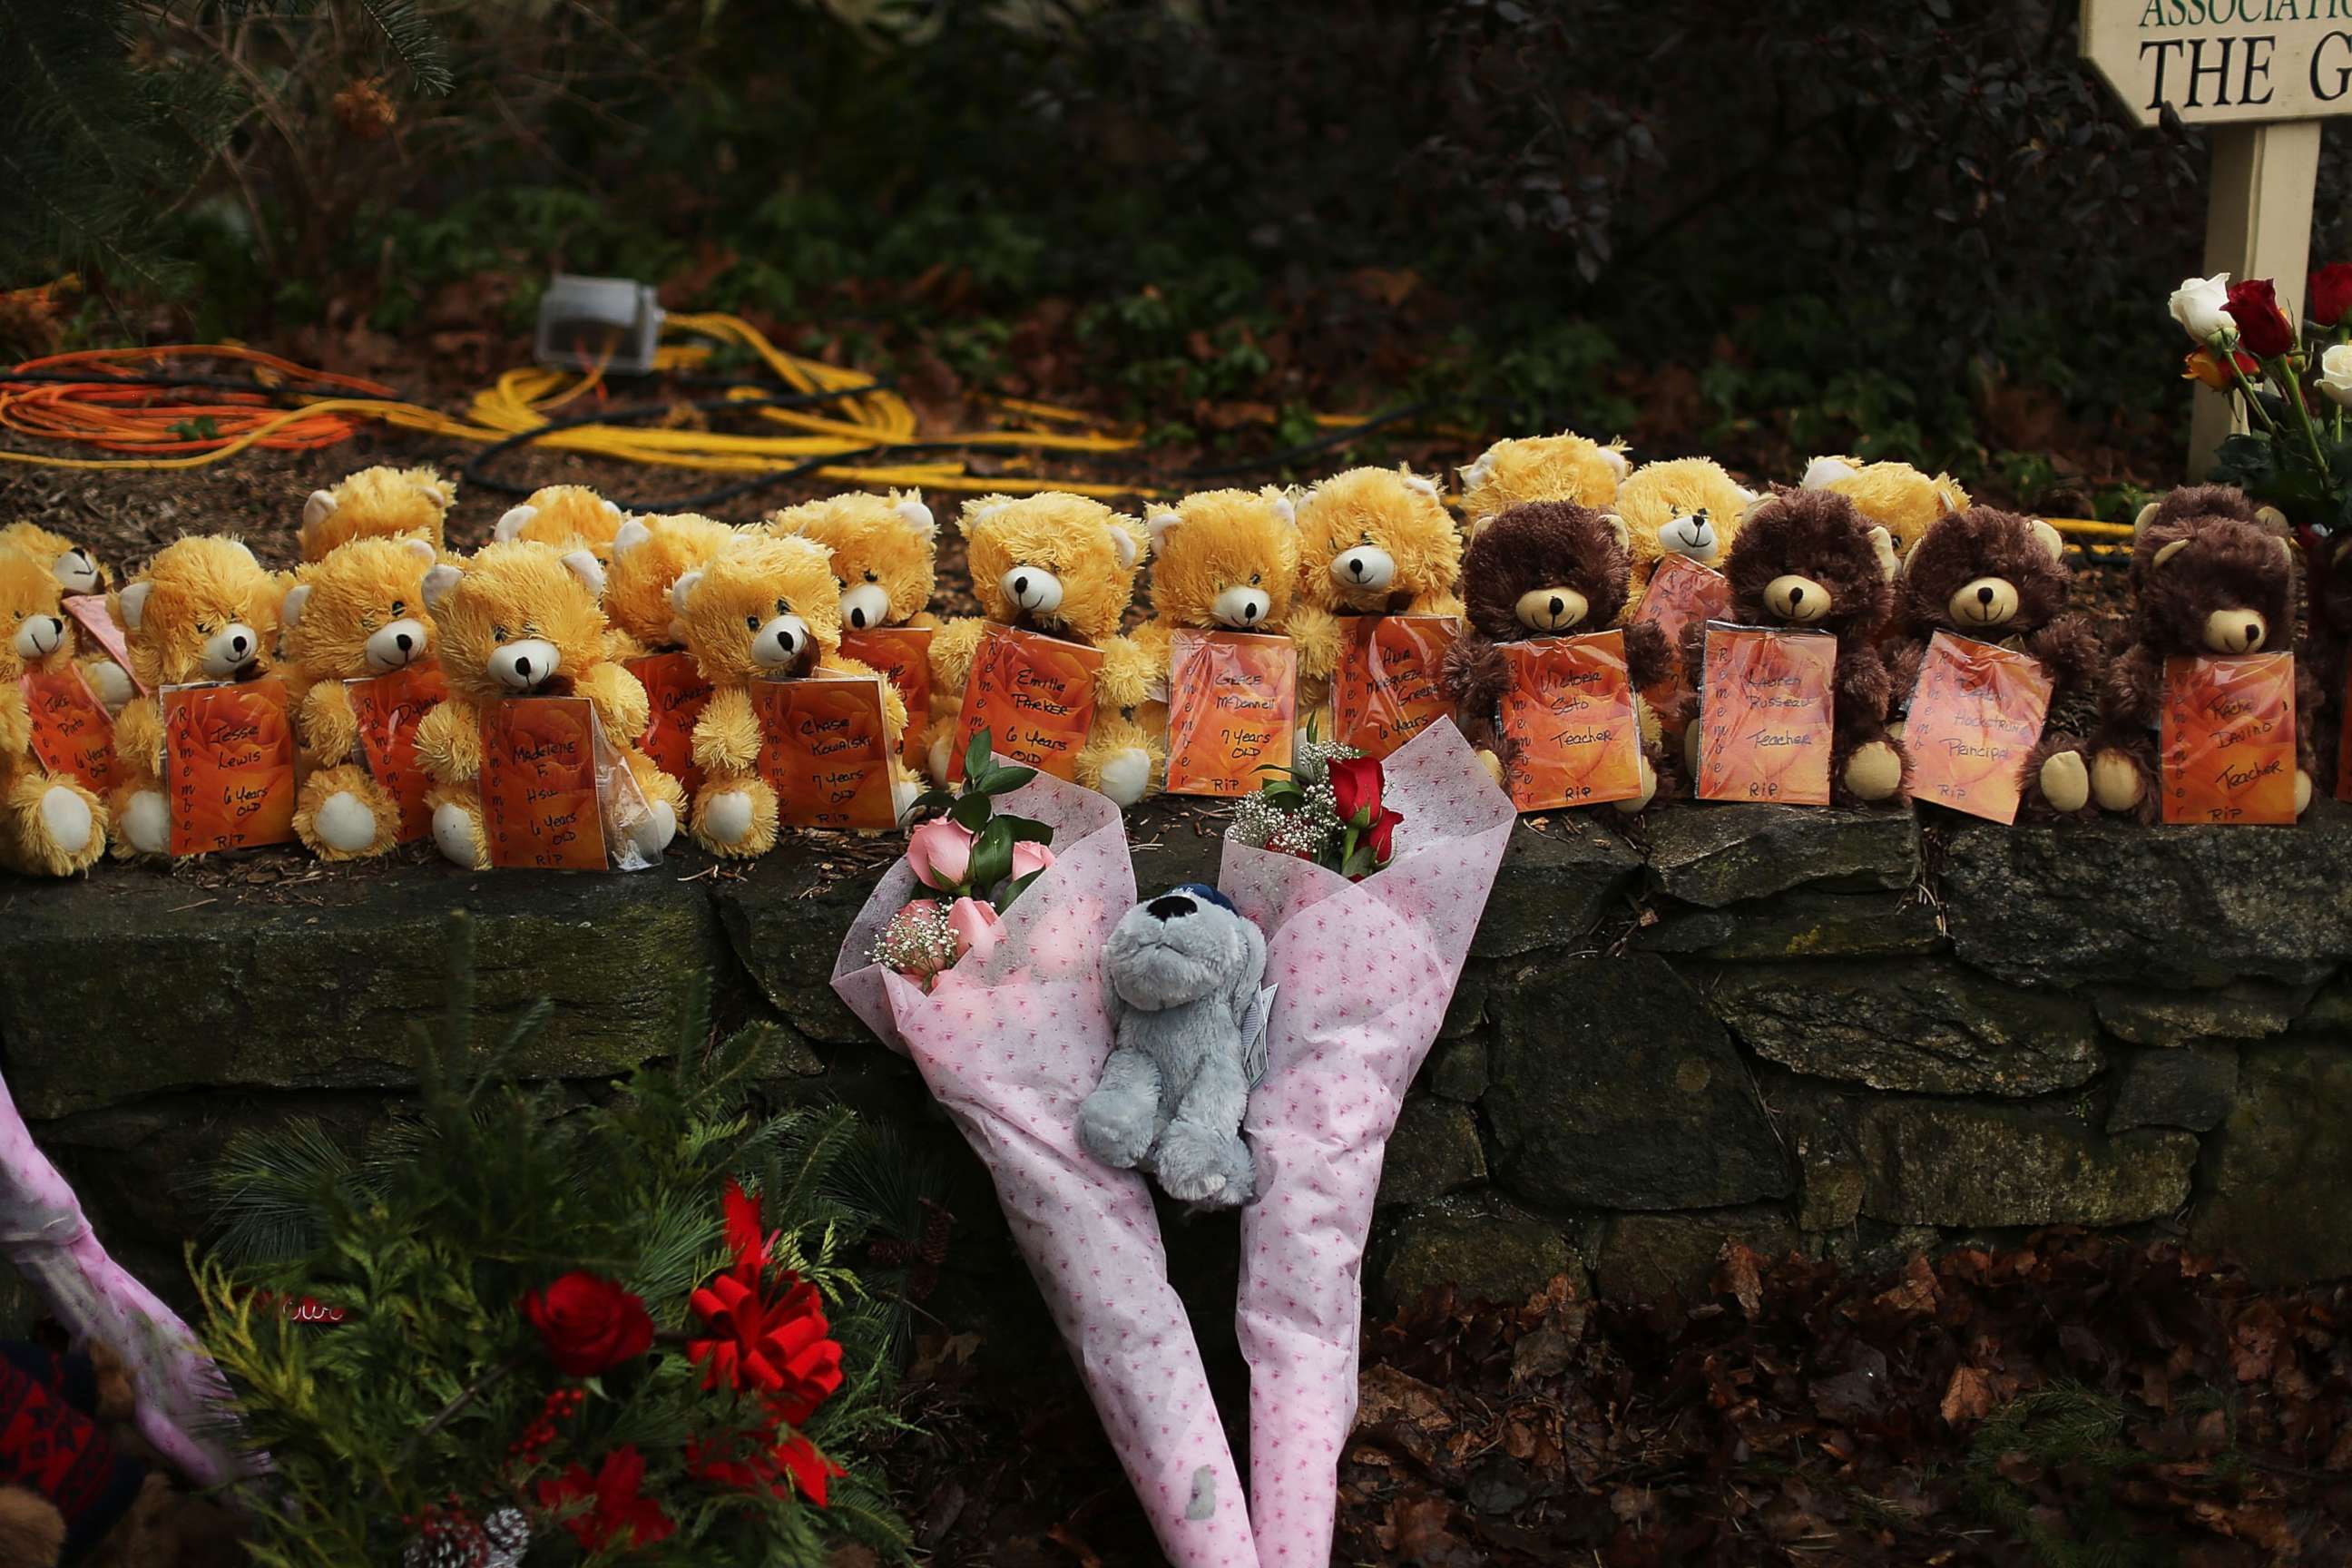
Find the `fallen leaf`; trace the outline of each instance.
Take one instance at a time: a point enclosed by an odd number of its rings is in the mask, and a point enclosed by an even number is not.
[[[1954,1426],[1982,1420],[1994,1407],[1994,1395],[1991,1379],[1985,1371],[1972,1366],[1963,1365],[1955,1368],[1940,1403],[1939,1411],[1945,1422]]]
[[[1763,1261],[1756,1252],[1736,1240],[1727,1240],[1719,1256],[1713,1286],[1717,1293],[1731,1295],[1740,1305],[1743,1314],[1752,1322],[1757,1319],[1761,1308],[1762,1288],[1759,1265]]]

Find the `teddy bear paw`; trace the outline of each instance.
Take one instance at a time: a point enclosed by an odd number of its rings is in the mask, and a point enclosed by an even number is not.
[[[456,802],[446,802],[435,808],[432,820],[432,832],[437,848],[447,861],[469,869],[475,868],[479,862],[477,826],[472,814],[462,805]]]
[[[1627,814],[1638,813],[1647,808],[1654,797],[1658,787],[1657,774],[1648,756],[1637,752],[1637,794],[1613,803],[1617,809]]]
[[[1900,787],[1903,769],[1900,754],[1885,741],[1874,741],[1857,748],[1847,762],[1844,776],[1846,786],[1856,797],[1865,802],[1879,802],[1892,797]]]
[[[751,832],[755,806],[750,794],[740,789],[713,792],[702,803],[700,826],[701,834],[715,845],[730,847],[742,842]]]
[[[124,841],[135,851],[142,854],[163,854],[167,852],[170,839],[170,812],[167,799],[160,791],[140,790],[131,794],[122,809],[121,822]]]
[[[83,672],[92,684],[100,701],[110,715],[118,717],[137,693],[131,679],[120,665],[110,659],[93,660],[83,667]]]
[[[924,792],[921,782],[909,776],[894,778],[892,782],[892,795],[895,818],[902,824]]]
[[[2088,803],[2091,786],[2089,770],[2078,752],[2067,751],[2053,753],[2043,761],[2039,773],[2038,783],[2042,796],[2053,808],[2063,813],[2078,812]]]
[[[1126,747],[1113,752],[1103,763],[1100,792],[1122,807],[1132,805],[1141,800],[1148,790],[1151,768],[1150,752],[1139,747]]]
[[[2305,812],[2311,802],[2314,792],[2314,780],[2307,771],[2298,769],[2295,777],[2294,802],[2295,815],[2299,817]]]
[[[78,857],[89,848],[96,831],[96,819],[87,798],[79,791],[62,784],[54,784],[43,793],[38,805],[39,820],[57,854],[68,858]]]
[[[1494,751],[1481,747],[1476,753],[1477,761],[1494,784],[1498,787],[1504,787],[1504,771],[1501,760]]]
[[[1154,1154],[1154,1168],[1160,1186],[1171,1197],[1206,1207],[1233,1207],[1245,1204],[1254,1194],[1255,1172],[1246,1146],[1237,1134],[1220,1134],[1192,1122],[1173,1122],[1161,1137]]]
[[[1133,1168],[1150,1151],[1156,1135],[1157,1096],[1141,1096],[1115,1091],[1099,1091],[1087,1097],[1081,1109],[1078,1124],[1080,1141],[1088,1152],[1107,1165],[1121,1169]]]
[[[936,785],[944,789],[949,785],[954,751],[952,732],[944,731],[929,742],[927,752],[927,765],[930,777]]]
[[[677,812],[667,801],[655,800],[649,803],[646,812],[633,822],[628,829],[631,841],[640,853],[649,856],[656,856],[663,852],[675,838],[677,828]]]
[[[2119,752],[2110,750],[2098,752],[2090,766],[2090,779],[2093,796],[2103,810],[2113,812],[2129,812],[2139,805],[2143,788],[2139,771],[2128,757]]]
[[[377,818],[369,805],[350,790],[336,790],[320,805],[313,819],[318,838],[331,849],[346,854],[358,855],[372,847],[377,837]]]

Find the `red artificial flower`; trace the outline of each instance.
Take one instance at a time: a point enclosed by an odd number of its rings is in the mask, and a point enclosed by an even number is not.
[[[1328,773],[1335,798],[1335,812],[1342,826],[1369,826],[1381,812],[1384,779],[1381,763],[1371,758],[1338,759],[1329,763]]]
[[[647,1352],[655,1329],[642,1300],[613,1281],[580,1271],[559,1278],[543,1291],[530,1292],[520,1304],[523,1316],[541,1335],[557,1369],[569,1376],[593,1377]]]
[[[795,1487],[819,1508],[827,1506],[829,1479],[847,1472],[823,1456],[807,1438],[796,1436],[772,1448],[762,1448],[741,1459],[709,1459],[700,1443],[688,1442],[686,1458],[690,1474],[702,1480],[742,1491],[765,1490],[780,1496]]]
[[[1393,830],[1403,820],[1402,814],[1382,807],[1371,826],[1368,839],[1376,867],[1385,865],[1393,858]]]
[[[2210,349],[2198,349],[2185,357],[2183,378],[2195,380],[2217,391],[2230,391],[2237,384],[2229,366]],[[2251,382],[2260,374],[2260,363],[2249,354],[2232,350],[2231,358],[2237,369]]]
[[[2297,342],[2296,331],[2277,301],[2273,282],[2267,279],[2244,279],[2229,287],[2225,309],[2238,325],[2243,348],[2260,358],[2272,358],[2287,353]]]
[[[2352,263],[2332,263],[2311,274],[2308,282],[2307,315],[2321,326],[2333,327],[2339,323],[2352,308]]]
[[[761,1394],[774,1418],[796,1426],[803,1424],[842,1382],[840,1345],[829,1337],[829,1325],[815,1289],[787,1271],[773,1300],[764,1292],[761,1277],[769,1244],[761,1229],[758,1202],[731,1182],[724,1201],[726,1239],[736,1258],[732,1268],[690,1295],[689,1303],[711,1335],[687,1342],[688,1359],[704,1367],[706,1389],[727,1385]]]
[[[617,1543],[631,1547],[648,1547],[670,1537],[676,1527],[656,1500],[638,1494],[646,1468],[644,1458],[634,1446],[624,1445],[605,1456],[593,1478],[583,1466],[572,1464],[560,1477],[540,1479],[535,1489],[540,1507],[551,1512],[574,1502],[587,1500],[593,1506],[562,1521],[585,1551],[594,1552]]]

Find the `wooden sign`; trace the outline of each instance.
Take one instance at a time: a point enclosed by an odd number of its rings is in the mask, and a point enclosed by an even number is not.
[[[1423,616],[1341,616],[1342,643],[1332,683],[1335,741],[1382,760],[1454,709],[1440,675],[1443,658],[1458,635],[1458,623],[1451,617]]]
[[[607,857],[598,789],[597,719],[590,700],[573,697],[536,697],[500,700],[482,710],[478,722],[482,752],[481,805],[491,864],[497,868],[605,870]]]
[[[417,756],[415,736],[423,719],[449,695],[446,682],[436,665],[428,663],[377,677],[348,680],[344,684],[358,723],[362,757],[371,774],[394,801],[401,815],[395,841],[404,844],[420,841],[430,834],[432,812],[426,799],[433,781]]]
[[[1500,728],[1505,742],[1505,784],[1516,806],[1523,812],[1632,799],[1640,795],[1639,757],[1641,742],[1622,631],[1612,630],[1579,637],[1538,638],[1500,645],[1512,678],[1500,701]]]
[[[165,786],[170,807],[169,851],[174,857],[290,842],[297,798],[293,738],[288,692],[281,680],[269,677],[246,682],[166,688],[161,698],[165,749]]]
[[[963,757],[972,737],[982,728],[990,731],[995,759],[1021,763],[1068,782],[1075,782],[1077,757],[1091,727],[1096,705],[1095,682],[1104,656],[1094,648],[992,623],[986,626],[966,684],[950,763],[950,783],[961,782]]]
[[[2021,800],[2021,769],[2040,742],[2053,693],[2052,682],[2033,658],[1993,645],[1938,631],[1930,641],[1911,700],[1903,737],[1911,764],[1911,784],[1916,798],[2003,824],[2013,824]]]
[[[1265,781],[1265,766],[1287,767],[1292,762],[1297,714],[1297,649],[1288,637],[1183,627],[1171,632],[1168,712],[1168,794],[1230,797],[1255,794]]]
[[[112,745],[113,721],[77,666],[69,662],[52,671],[26,671],[19,680],[32,725],[30,742],[33,754],[50,775],[73,777],[103,799],[116,781],[117,772]]]
[[[690,799],[701,788],[705,774],[693,759],[693,731],[714,689],[689,652],[673,651],[643,656],[625,662],[625,668],[646,686],[652,715],[639,745],[656,765],[682,784]]]
[[[2207,656],[2168,658],[2160,721],[2163,820],[2169,824],[2210,823],[2291,826],[2295,822],[2296,747],[2294,657],[2284,652],[2227,657]]]
[[[1700,799],[1822,805],[1829,803],[1836,640],[1828,633],[1709,625],[1705,634],[1697,795]]]
[[[899,693],[908,715],[901,745],[908,766],[919,770],[924,766],[932,702],[929,651],[934,627],[886,626],[859,631],[844,631],[840,650],[843,657],[863,663],[881,673]]]
[[[1683,648],[1688,627],[1727,615],[1733,596],[1728,580],[1721,573],[1683,556],[1670,553],[1660,557],[1632,620],[1656,625],[1667,640],[1671,673],[1642,692],[1658,716],[1663,732],[1679,739],[1694,714],[1696,691],[1685,666]]]
[[[790,826],[847,830],[887,830],[897,824],[881,681],[859,676],[812,678],[753,682],[750,693],[762,737],[757,772],[777,795],[780,823]]]

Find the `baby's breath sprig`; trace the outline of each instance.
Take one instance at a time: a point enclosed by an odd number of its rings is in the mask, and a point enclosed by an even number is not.
[[[1240,798],[1226,837],[1244,845],[1335,866],[1345,835],[1329,777],[1330,763],[1364,755],[1359,749],[1317,737],[1311,721],[1296,746],[1291,766],[1269,765],[1260,771],[1270,774],[1258,794]]]
[[[955,935],[945,909],[926,901],[903,907],[878,936],[870,955],[872,962],[924,982],[954,963],[956,957]]]

